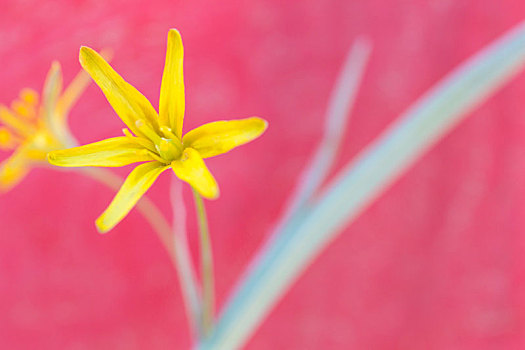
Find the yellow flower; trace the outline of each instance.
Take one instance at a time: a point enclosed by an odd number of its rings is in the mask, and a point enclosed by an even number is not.
[[[255,117],[237,120],[212,122],[201,126],[182,135],[185,102],[183,72],[183,47],[181,37],[177,30],[171,29],[168,34],[166,59],[162,80],[158,114],[146,97],[128,83],[95,51],[87,47],[80,48],[80,63],[102,90],[108,101],[127,127],[123,130],[124,136],[111,138],[79,147],[49,153],[48,159],[51,164],[67,167],[97,166],[102,167],[118,167],[140,162],[146,162],[139,165],[130,173],[111,203],[101,216],[95,221],[100,232],[107,232],[123,219],[164,170],[171,168],[177,177],[188,183],[203,196],[209,199],[218,198],[219,190],[216,181],[204,163],[203,158],[216,156],[255,139],[263,133],[267,127],[266,121]]]
[[[46,78],[42,92],[41,103],[39,103],[40,95],[33,89],[23,89],[16,100],[12,102],[10,108],[0,104],[0,149],[13,151],[12,155],[0,164],[0,192],[6,192],[20,182],[33,166],[47,165],[46,156],[49,151],[75,146],[76,143],[67,126],[67,118],[70,109],[80,96],[89,82],[89,76],[83,72],[79,73],[66,89],[62,92],[62,74],[59,62],[53,62]]]

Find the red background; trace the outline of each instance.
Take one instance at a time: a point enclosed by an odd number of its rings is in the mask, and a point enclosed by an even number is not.
[[[260,140],[207,163],[221,185],[221,199],[208,205],[216,265],[218,301],[222,305],[229,290],[277,218],[285,198],[317,141],[328,96],[347,51],[356,36],[365,33],[375,45],[358,97],[337,168],[347,162],[419,96],[455,66],[525,17],[524,1],[377,1],[152,1],[2,1],[0,7],[0,102],[9,103],[22,87],[40,88],[53,58],[62,62],[67,83],[80,68],[77,59],[79,45],[114,48],[113,67],[157,105],[168,29],[174,26],[181,31],[185,46],[185,72],[187,107],[185,130],[213,120],[257,115],[269,120],[270,128]],[[525,75],[521,75],[475,112],[421,160],[338,238],[291,290],[247,345],[247,349],[519,349],[525,348],[525,154]],[[0,348],[9,349],[186,349],[191,345],[176,275],[160,242],[140,215],[133,212],[107,236],[97,234],[93,223],[114,194],[101,185],[79,175],[36,169],[14,190],[0,197]],[[71,127],[82,144],[119,134],[122,125],[97,87],[91,86],[71,114]],[[169,214],[168,192],[170,176],[166,172],[148,194]],[[190,210],[190,240],[195,251],[196,230]],[[116,170],[123,176],[129,168]]]

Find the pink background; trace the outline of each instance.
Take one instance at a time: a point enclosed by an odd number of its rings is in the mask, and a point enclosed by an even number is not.
[[[318,139],[325,106],[344,56],[356,36],[364,33],[372,40],[374,48],[337,166],[341,167],[391,122],[414,100],[459,63],[525,17],[524,1],[400,1],[173,1],[2,1],[0,8],[0,101],[8,103],[26,86],[40,89],[52,58],[62,62],[67,83],[80,68],[77,58],[79,45],[114,48],[113,67],[157,105],[168,28],[179,28],[184,39],[187,98],[186,130],[209,121],[258,115],[270,121],[270,128],[260,140],[207,163],[221,186],[221,199],[208,203],[216,266],[219,305],[281,212],[282,204]],[[246,349],[525,349],[525,75],[521,75],[475,112],[420,161],[337,239],[291,290],[251,340]],[[191,344],[176,276],[159,241],[139,214],[133,212],[114,230],[104,237],[96,233],[93,221],[111,200],[112,191],[79,175],[47,170],[35,170],[13,191],[0,196],[0,349],[187,349]],[[82,144],[119,134],[122,125],[97,87],[91,86],[71,114],[71,128]],[[168,192],[170,175],[164,174],[148,194],[169,214]],[[190,239],[195,250],[196,232],[190,211]],[[117,169],[122,176],[131,169]]]

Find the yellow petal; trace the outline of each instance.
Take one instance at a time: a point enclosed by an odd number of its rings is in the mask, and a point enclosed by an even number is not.
[[[201,126],[188,132],[183,139],[183,144],[187,147],[191,147],[198,151],[203,158],[206,158],[225,153],[236,147],[252,141],[261,135],[266,129],[268,124],[265,120],[255,117],[237,120],[212,122]]]
[[[159,114],[159,122],[161,126],[166,126],[170,127],[177,137],[181,139],[184,114],[185,110],[185,100],[183,70],[183,46],[180,34],[176,29],[171,29],[168,34],[168,39],[166,57],[160,93]]]
[[[91,81],[90,76],[84,71],[80,71],[69,84],[64,90],[58,101],[57,106],[57,116],[60,120],[60,122],[64,122],[73,106],[78,100],[85,90]],[[106,49],[106,50],[101,51],[101,55],[105,60],[110,60],[113,55],[111,51]]]
[[[108,207],[100,217],[96,221],[97,228],[102,233],[108,232],[125,217],[145,192],[149,189],[160,174],[170,167],[158,162],[149,162],[138,166],[129,174],[124,183]]]
[[[171,164],[172,168],[178,178],[188,183],[204,197],[210,199],[216,199],[219,195],[219,189],[216,181],[206,166],[202,158],[197,151],[191,148],[186,148],[180,160],[173,161]]]
[[[7,192],[19,183],[25,176],[28,172],[29,168],[26,163],[22,150],[16,152],[10,157],[1,163],[0,164],[0,192]]]
[[[117,73],[113,69],[99,54],[90,48],[86,47],[81,47],[79,57],[82,67],[86,70],[101,89],[112,107],[122,120],[135,134],[144,136],[136,126],[135,122],[140,119],[148,121],[158,133],[157,117],[157,113],[145,96],[127,82]]]
[[[49,163],[59,166],[68,167],[98,166],[103,167],[118,167],[134,163],[154,160],[148,151],[128,137],[116,137],[107,139],[97,142],[81,146],[63,150],[53,151],[48,154],[48,159]]]

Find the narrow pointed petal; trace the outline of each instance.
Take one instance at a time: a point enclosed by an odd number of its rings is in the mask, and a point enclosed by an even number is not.
[[[229,151],[234,148],[249,142],[260,136],[267,128],[267,122],[261,118],[253,117],[239,120],[210,122],[188,132],[183,139],[183,143],[186,147],[190,147],[198,151],[200,155],[204,158],[212,157]]]
[[[185,98],[183,72],[183,46],[180,34],[176,29],[171,29],[168,34],[167,52],[162,80],[160,95],[159,112],[159,122],[161,126],[169,126],[180,140],[181,139],[184,114],[185,110]]]
[[[96,226],[101,233],[108,232],[126,216],[141,197],[152,185],[160,174],[170,167],[158,162],[149,162],[137,166],[128,176],[113,200],[105,211],[96,221]]]
[[[58,101],[57,106],[57,117],[60,119],[59,122],[64,123],[70,111],[73,106],[84,92],[88,86],[91,81],[90,76],[85,71],[81,70],[74,78],[64,90]],[[101,51],[100,54],[106,61],[110,61],[113,55],[111,50],[106,49]]]
[[[29,168],[26,163],[22,149],[17,151],[7,159],[0,163],[0,192],[4,193],[8,191],[18,184],[26,175],[29,171]]]
[[[135,134],[144,136],[138,129],[134,123],[138,120],[147,120],[158,132],[157,117],[157,113],[145,96],[127,82],[117,73],[113,69],[99,54],[90,48],[86,47],[81,47],[79,57],[82,67],[86,70],[101,89],[109,102],[115,111],[122,120]]]
[[[15,148],[19,141],[12,133],[8,128],[0,126],[0,150],[9,150]]]
[[[97,142],[81,146],[63,150],[53,151],[48,154],[48,162],[58,166],[69,167],[100,166],[101,167],[119,167],[138,162],[150,161],[154,160],[148,151],[128,137],[117,137],[107,139]]]
[[[219,195],[219,189],[216,181],[206,166],[202,158],[197,151],[191,148],[185,148],[182,158],[171,163],[172,168],[177,177],[188,183],[204,197],[210,199],[216,199]]]

